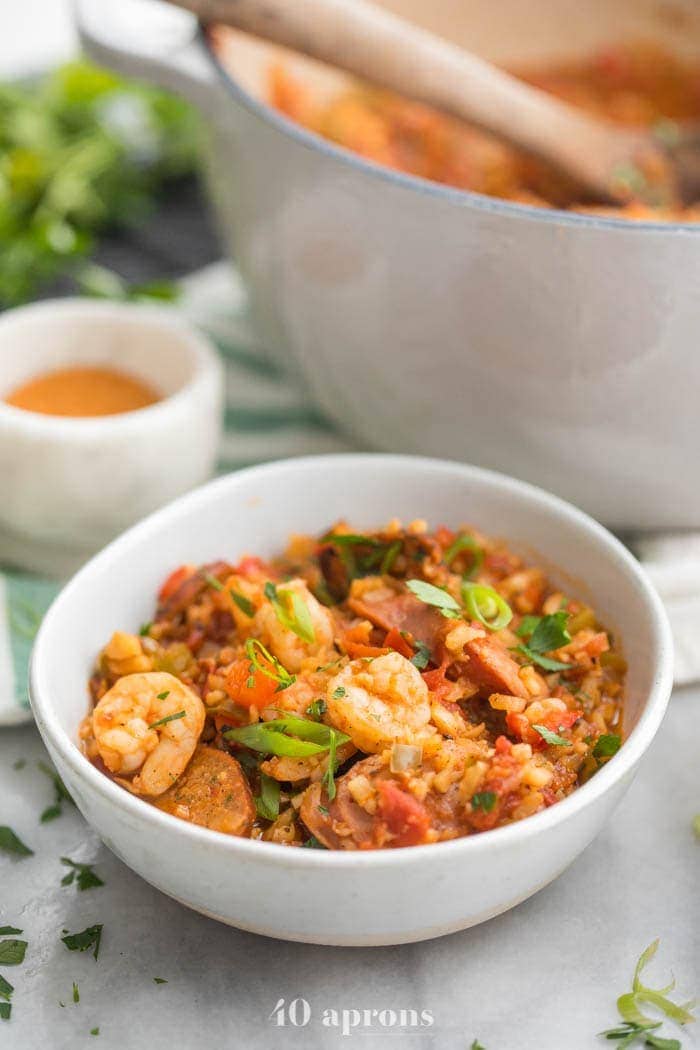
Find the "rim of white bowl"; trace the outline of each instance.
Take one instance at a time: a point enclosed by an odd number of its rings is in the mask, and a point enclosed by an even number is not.
[[[100,300],[76,296],[40,301],[11,309],[0,316],[0,331],[10,328],[16,323],[40,315],[84,317],[104,317],[107,326],[111,319],[129,318],[138,323],[172,332],[189,355],[192,375],[176,390],[152,404],[135,410],[102,416],[66,417],[34,412],[10,405],[0,398],[0,423],[33,436],[43,435],[60,440],[90,443],[96,436],[111,432],[117,434],[126,429],[156,424],[175,411],[212,380],[218,382],[222,376],[222,367],[218,354],[209,339],[184,317],[171,308],[148,303],[136,303]]]
[[[221,81],[240,104],[267,123],[308,148],[313,149],[382,180],[432,196],[463,204],[468,203],[479,210],[516,217],[533,219],[544,223],[616,230],[640,233],[661,232],[700,235],[700,223],[635,220],[581,213],[550,207],[540,207],[493,197],[440,183],[384,166],[327,139],[295,122],[245,90],[220,59],[203,23],[198,21],[197,36]]]
[[[602,796],[636,766],[652,742],[664,716],[673,683],[673,645],[670,625],[662,602],[631,553],[608,530],[575,506],[537,487],[504,474],[453,461],[398,454],[366,453],[342,453],[278,460],[237,471],[203,485],[157,511],[126,531],[87,563],[56,597],[46,614],[34,644],[30,665],[30,698],[37,725],[65,761],[95,791],[145,824],[154,823],[180,833],[196,844],[235,855],[253,855],[282,866],[376,867],[401,865],[428,857],[438,863],[445,852],[469,855],[548,832]],[[545,810],[509,825],[443,842],[408,847],[365,851],[339,851],[296,848],[228,835],[180,820],[133,796],[100,771],[81,753],[76,742],[61,727],[52,707],[50,685],[43,680],[40,665],[43,647],[54,616],[60,615],[62,599],[80,587],[85,576],[105,566],[123,550],[160,529],[183,508],[207,502],[211,492],[242,479],[271,474],[283,469],[306,471],[310,467],[320,470],[352,463],[380,469],[415,464],[454,477],[455,471],[465,479],[479,480],[509,491],[514,497],[533,501],[568,524],[593,536],[618,570],[632,577],[640,599],[650,614],[655,651],[652,655],[656,669],[640,719],[616,755],[591,778],[563,800]]]

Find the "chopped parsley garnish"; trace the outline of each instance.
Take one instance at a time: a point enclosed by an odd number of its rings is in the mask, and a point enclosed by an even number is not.
[[[73,1002],[77,1004],[80,1001],[80,997],[78,985],[73,981],[72,990],[72,994]]]
[[[211,587],[217,591],[224,591],[224,586],[218,579],[212,575],[208,573],[204,573],[203,576],[204,581]]]
[[[11,998],[14,988],[6,979],[0,976],[0,999],[3,999],[7,1001]]]
[[[335,699],[341,699],[346,696],[346,692],[345,687],[339,686],[335,688],[332,694]]]
[[[236,605],[247,617],[252,618],[255,614],[255,607],[252,601],[239,592],[229,589],[229,594],[231,598]]]
[[[479,1039],[474,1039],[470,1047],[470,1050],[486,1050],[486,1048],[477,1040]]]
[[[163,984],[168,983],[167,979],[164,979],[160,977],[153,977],[153,982],[159,985]]]
[[[139,630],[139,635],[143,637],[148,636],[153,625],[151,621],[143,623]]]
[[[18,856],[29,856],[33,855],[33,850],[26,846],[12,830],[12,829],[6,826],[0,826],[0,851],[14,854]]]
[[[276,657],[275,658],[257,638],[249,638],[246,643],[245,650],[251,665],[250,670],[252,678],[254,670],[258,670],[277,683],[277,692],[281,691],[287,688],[296,681],[296,676],[288,672]]]
[[[377,571],[382,574],[388,574],[401,550],[402,544],[401,540],[396,540],[389,543],[368,535],[344,533],[329,533],[320,539],[320,544],[330,544],[336,548],[345,568],[347,574],[351,579]]]
[[[329,815],[329,811],[327,807],[321,804],[320,803],[317,807],[318,812],[322,814],[323,816],[327,816]]]
[[[692,1012],[695,1002],[691,1001],[684,1004],[676,1004],[667,997],[675,985],[674,981],[662,989],[653,989],[643,984],[641,978],[642,972],[657,952],[659,940],[655,939],[642,953],[635,968],[631,991],[620,996],[617,1001],[617,1008],[623,1022],[598,1034],[609,1040],[618,1042],[618,1050],[635,1045],[642,1045],[662,1050],[681,1050],[681,1041],[651,1034],[663,1025],[663,1021],[657,1021],[643,1013],[639,1006],[647,1003],[653,1006],[671,1020],[681,1025],[692,1022],[695,1018]]]
[[[312,718],[319,721],[327,709],[327,705],[325,699],[319,698],[310,703],[305,712]]]
[[[0,965],[20,965],[24,960],[28,942],[14,938],[0,941]]]
[[[416,651],[410,662],[420,670],[424,670],[429,665],[431,657],[431,650],[426,644],[420,641],[415,641],[414,644]]]
[[[480,809],[485,812],[491,812],[496,804],[497,800],[497,796],[495,792],[491,791],[484,791],[472,795],[471,804],[473,810]]]
[[[103,924],[95,924],[78,933],[72,934],[67,933],[61,939],[68,950],[81,952],[93,949],[93,956],[97,961],[103,928]]]
[[[532,728],[538,733],[547,744],[558,746],[571,746],[571,741],[561,736],[543,725],[538,724],[534,724]]]
[[[18,759],[13,763],[13,770],[18,771],[22,770],[26,765],[26,759],[22,757]]]
[[[570,670],[573,665],[547,657],[545,653],[557,650],[571,641],[571,636],[566,626],[569,614],[563,610],[553,614],[541,617],[529,616],[524,618],[516,633],[521,637],[530,636],[528,642],[517,647],[517,651],[523,654],[531,662],[550,672]]]
[[[700,813],[695,815],[692,821],[692,825],[694,833],[700,841]]]
[[[326,849],[326,847],[313,835],[302,844],[302,848],[319,849]]]
[[[10,1002],[0,1002],[0,1020],[10,1020],[11,1016],[11,1011],[12,1007]]]
[[[447,618],[459,618],[462,613],[461,607],[455,598],[444,589],[418,579],[411,579],[406,581],[407,589],[421,601],[436,608]]]
[[[99,1036],[100,1032],[100,1031],[99,1027],[95,1027],[90,1030],[90,1035],[93,1036]]]
[[[258,815],[264,819],[271,821],[276,820],[279,815],[280,803],[280,789],[279,782],[273,778],[261,772],[260,777],[260,795],[254,798],[255,804]]]
[[[170,722],[184,718],[186,715],[186,710],[180,710],[180,711],[167,715],[148,726],[148,729],[152,729],[166,724]],[[162,699],[169,694],[161,694],[159,698]]]
[[[70,885],[75,881],[79,891],[85,891],[91,888],[103,886],[104,882],[95,872],[92,864],[77,863],[66,857],[62,857],[61,862],[64,866],[68,866],[72,869],[65,875],[61,881],[62,886]]]
[[[170,694],[170,690],[166,690],[157,695],[157,699],[162,700],[166,699]]]
[[[604,759],[609,758],[616,754],[621,745],[621,737],[616,734],[602,734],[596,741],[592,751],[593,756],[597,759]]]
[[[75,804],[65,785],[59,775],[49,766],[45,763],[40,761],[37,764],[38,768],[51,780],[54,788],[54,802],[43,811],[40,817],[41,823],[46,823],[61,815],[63,802],[68,802],[73,805]]]
[[[315,642],[315,633],[308,606],[302,597],[295,591],[289,588],[278,588],[273,582],[267,582],[264,589],[264,593],[272,605],[276,617],[280,624],[290,630],[303,641],[310,643]]]
[[[0,927],[0,936],[13,935],[17,935],[23,933],[22,929],[11,926],[6,926]]]

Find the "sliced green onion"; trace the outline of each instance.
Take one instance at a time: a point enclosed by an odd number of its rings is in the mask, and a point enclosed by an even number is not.
[[[236,605],[247,617],[252,618],[255,614],[255,607],[252,601],[251,601],[242,594],[229,588],[229,594],[231,598]]]
[[[330,728],[329,752],[327,768],[323,778],[328,799],[332,801],[336,795],[335,773],[336,767],[336,747],[338,740],[338,735],[336,730]]]
[[[331,736],[335,736],[336,744],[346,743],[350,738],[345,734],[325,724],[298,716],[284,713],[283,717],[264,723],[269,727],[291,734],[303,740],[309,740],[321,745],[326,749],[330,746]]]
[[[511,609],[505,601],[493,588],[463,580],[461,588],[463,600],[467,610],[473,618],[479,621],[492,631],[497,631],[506,627],[511,621],[513,614]]]
[[[252,666],[251,670],[256,669],[278,683],[278,692],[286,689],[296,681],[296,676],[289,673],[277,659],[267,649],[258,639],[252,638],[246,642],[245,650]],[[258,651],[261,653],[266,663],[261,662]]]
[[[204,573],[203,576],[204,581],[212,588],[218,591],[223,591],[224,588],[222,583],[218,579],[212,575],[208,573]]]
[[[469,550],[472,554],[472,564],[467,574],[467,578],[472,578],[477,574],[483,563],[485,555],[483,550],[477,543],[471,535],[463,533],[457,537],[447,549],[443,556],[443,562],[448,566],[450,566],[455,557],[463,550]]]
[[[406,580],[406,585],[409,591],[426,604],[438,608],[444,617],[451,618],[458,618],[462,611],[460,605],[452,595],[444,589],[418,579]]]
[[[308,606],[302,597],[291,589],[277,588],[273,582],[267,582],[264,591],[265,595],[272,604],[277,620],[285,627],[290,630],[305,642],[312,644],[315,640],[315,633]]]
[[[291,715],[277,719],[229,730],[223,734],[226,739],[235,741],[253,750],[268,754],[290,757],[305,757],[327,751],[331,748],[333,740],[337,744],[348,742],[349,737],[323,724]]]
[[[389,574],[402,548],[402,544],[400,540],[395,540],[387,549],[383,556],[380,566],[380,572],[383,576]]]
[[[324,752],[328,748],[312,742],[296,739],[281,732],[267,728],[269,724],[261,723],[255,724],[226,731],[223,735],[227,740],[232,740],[247,747],[252,750],[271,755],[299,758],[306,757]]]

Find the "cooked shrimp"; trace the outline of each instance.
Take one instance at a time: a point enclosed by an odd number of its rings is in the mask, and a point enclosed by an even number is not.
[[[303,602],[308,612],[313,631],[313,641],[306,641],[279,620],[273,604],[269,601],[264,601],[256,614],[253,633],[263,641],[287,670],[293,673],[299,672],[307,659],[312,658],[321,663],[325,663],[334,656],[333,643],[334,634],[332,617],[328,610],[322,606],[301,579],[294,579],[279,585],[278,592],[281,599],[285,592],[292,592]]]
[[[137,794],[156,796],[166,791],[183,772],[193,753],[204,727],[205,708],[200,698],[177,678],[167,672],[149,672],[128,675],[120,678],[95,706],[92,717],[93,732],[101,759],[112,773],[132,778],[126,785]]]
[[[327,711],[332,724],[349,735],[356,747],[365,752],[378,753],[397,742],[415,743],[436,732],[429,724],[431,713],[428,688],[417,668],[407,659],[397,652],[391,652],[368,662],[364,659],[354,660],[329,681],[327,689]]]

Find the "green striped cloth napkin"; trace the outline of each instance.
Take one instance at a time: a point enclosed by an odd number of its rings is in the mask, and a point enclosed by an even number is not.
[[[226,367],[226,401],[225,424],[218,470],[223,474],[249,465],[287,456],[349,450],[354,446],[334,429],[311,404],[298,377],[286,370],[256,342],[247,314],[245,293],[238,275],[225,263],[216,263],[182,281],[182,297],[176,309],[181,309],[211,337],[219,349]],[[42,616],[61,584],[29,574],[8,571],[0,575],[0,726],[15,724],[32,719],[27,694],[27,667],[32,641]]]

